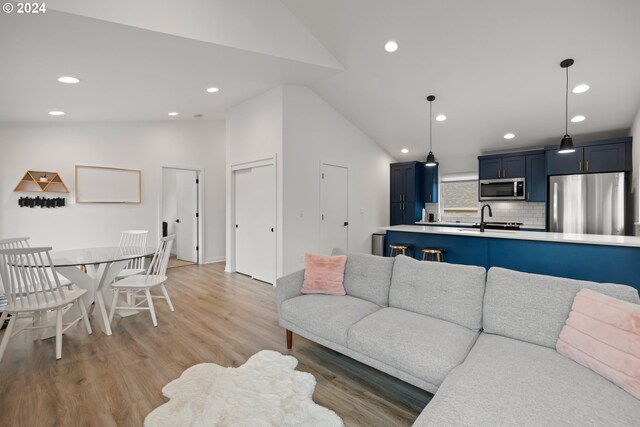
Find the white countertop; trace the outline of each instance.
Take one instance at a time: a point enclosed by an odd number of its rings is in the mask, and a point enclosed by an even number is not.
[[[477,222],[445,222],[447,221],[439,222],[427,222],[419,221],[414,224],[434,227],[432,226],[438,226],[440,225],[451,226],[470,227]],[[524,224],[519,227],[527,229],[545,230],[547,228],[543,225],[535,224]]]
[[[409,232],[431,234],[440,234],[475,237],[539,241],[552,242],[589,244],[615,246],[634,247],[640,247],[640,237],[584,234],[557,233],[530,231],[490,230],[480,233],[478,229],[457,229],[453,227],[445,227],[414,225],[398,225],[392,226],[382,227],[382,230],[388,231]]]

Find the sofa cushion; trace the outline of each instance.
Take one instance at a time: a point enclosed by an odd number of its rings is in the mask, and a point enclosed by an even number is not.
[[[476,340],[478,333],[453,323],[395,308],[383,308],[354,324],[348,334],[348,348],[370,357],[437,386],[441,384],[447,374],[463,361]]]
[[[481,267],[432,262],[419,261],[405,256],[397,256],[394,264],[389,297],[389,306],[403,309],[455,323],[476,331],[480,329],[482,324],[482,305],[485,288],[486,270]]]
[[[345,266],[347,257],[345,255],[335,256],[330,256],[306,253],[304,256],[305,261],[304,280],[301,292],[305,294],[345,295],[346,293],[343,285]]]
[[[325,339],[346,346],[347,344],[347,332],[352,325],[366,316],[380,309],[380,306],[365,300],[349,296],[319,295],[303,295],[284,301],[281,305],[281,318],[299,327]]]
[[[554,348],[562,328],[569,314],[576,293],[583,287],[629,302],[638,303],[638,293],[634,288],[624,285],[604,284],[542,275],[530,274],[494,267],[489,270],[484,300],[483,327],[485,332],[496,334]]]
[[[493,426],[590,426],[624,427],[640,425],[640,401],[597,374],[559,354],[553,349],[508,338],[482,333],[464,363],[453,371],[445,380],[435,396],[413,426]]]
[[[596,372],[640,399],[640,305],[628,303],[587,289],[582,289],[576,294],[570,314],[556,344],[556,349],[559,353]]]
[[[394,262],[394,258],[376,256],[368,254],[350,253],[346,253],[338,249],[334,249],[333,255],[347,254],[347,260],[344,277],[344,287],[347,294],[359,298],[372,302],[380,306],[385,307],[389,305],[389,291]]]

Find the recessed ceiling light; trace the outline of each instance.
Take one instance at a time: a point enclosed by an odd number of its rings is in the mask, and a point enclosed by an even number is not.
[[[50,111],[48,114],[52,116],[60,116],[65,115],[65,112],[61,111]]]
[[[515,134],[513,133],[507,133],[504,135],[504,139],[508,139],[509,140],[515,138]]]
[[[447,119],[446,115],[442,114],[438,114],[440,115],[437,115],[435,119],[438,121],[445,121]]]
[[[176,112],[169,112],[168,115],[171,116],[176,116],[180,113]]]
[[[398,43],[394,41],[389,41],[385,44],[384,48],[386,52],[392,53],[398,50]]]
[[[410,151],[406,148],[402,148],[404,149],[401,149],[401,153],[405,154],[409,152]]]
[[[586,118],[585,116],[581,115],[577,115],[572,118],[571,117],[571,122],[576,123],[584,121]]]
[[[80,79],[70,76],[63,76],[58,78],[58,82],[69,84],[75,84],[80,82]]]
[[[590,86],[586,84],[579,84],[572,89],[572,92],[576,94],[583,93],[589,90],[590,88]]]
[[[215,87],[211,87],[206,89],[206,92],[211,93],[215,93],[219,91],[219,88]]]

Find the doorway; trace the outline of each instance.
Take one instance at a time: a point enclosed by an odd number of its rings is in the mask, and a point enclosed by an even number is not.
[[[321,164],[320,207],[320,241],[319,245],[320,253],[328,255],[332,253],[333,249],[338,248],[344,251],[348,251],[348,228],[349,224],[348,195],[348,168],[329,164]]]
[[[235,271],[267,283],[275,284],[276,274],[276,174],[274,163],[269,163],[234,170],[235,229]]]
[[[162,167],[162,212],[161,216],[163,236],[175,234],[176,239],[173,245],[168,267],[172,268],[196,264],[200,262],[199,255],[200,251],[199,220],[199,171],[186,169]]]

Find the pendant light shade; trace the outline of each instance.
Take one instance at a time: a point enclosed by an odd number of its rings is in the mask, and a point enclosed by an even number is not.
[[[561,154],[570,153],[575,152],[575,150],[572,139],[570,135],[565,134],[561,141],[560,147],[558,152]]]
[[[565,102],[565,134],[561,141],[560,147],[558,152],[561,154],[571,153],[575,152],[575,150],[571,136],[568,133],[568,98],[569,76],[569,67],[573,65],[574,60],[569,58],[564,60],[559,65],[566,70],[566,79]]]
[[[433,152],[429,152],[429,153],[426,160],[426,166],[432,167],[430,166],[436,166],[436,161]]]
[[[426,167],[432,167],[437,165],[435,157],[432,151],[432,103],[435,99],[435,96],[430,95],[426,98],[430,105],[429,118],[429,152],[426,161]]]

